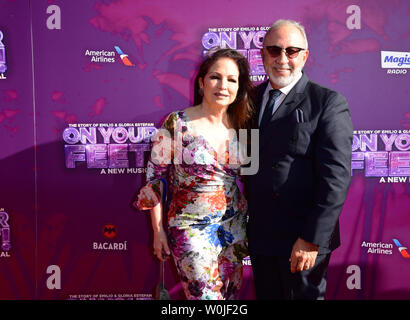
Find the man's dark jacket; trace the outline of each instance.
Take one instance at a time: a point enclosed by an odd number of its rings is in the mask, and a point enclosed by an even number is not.
[[[351,160],[353,127],[346,99],[341,94],[312,82],[303,72],[302,77],[292,89],[272,117],[269,124],[260,132],[259,145],[259,169],[256,175],[245,176],[245,190],[249,208],[248,239],[251,252],[271,256],[290,256],[292,246],[298,237],[319,246],[319,253],[327,253],[335,249],[340,245],[339,216],[346,197],[351,177]],[[258,118],[263,95],[268,83],[264,81],[257,89],[255,122]]]

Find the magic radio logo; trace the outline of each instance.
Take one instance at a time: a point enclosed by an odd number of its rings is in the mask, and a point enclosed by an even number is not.
[[[7,69],[6,60],[6,49],[4,43],[2,42],[3,38],[3,33],[0,29],[0,79],[6,79],[5,73]]]
[[[397,247],[399,251],[402,256],[402,257],[406,258],[410,258],[410,256],[408,252],[407,251],[407,247],[405,247],[400,243],[398,239],[393,239],[393,241]]]
[[[6,258],[10,257],[11,244],[10,239],[10,227],[8,222],[9,220],[9,215],[3,210],[5,209],[0,208],[0,244],[1,242],[0,251],[0,258]]]
[[[90,63],[115,63],[118,58],[116,59],[117,55],[118,55],[120,59],[125,66],[130,67],[134,66],[134,65],[129,58],[129,56],[123,52],[119,46],[114,46],[115,51],[113,50],[92,50],[86,49],[84,55],[88,58]]]

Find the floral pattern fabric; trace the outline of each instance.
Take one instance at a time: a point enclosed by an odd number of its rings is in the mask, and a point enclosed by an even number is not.
[[[246,233],[247,203],[236,183],[239,173],[240,165],[234,152],[236,140],[231,142],[233,149],[229,148],[220,160],[216,152],[203,136],[195,132],[190,120],[184,111],[170,113],[161,127],[166,134],[157,134],[153,144],[153,151],[147,165],[147,185],[141,189],[135,205],[141,210],[149,210],[161,201],[161,181],[169,180],[171,197],[168,213],[168,238],[173,257],[183,285],[184,291],[188,299],[237,299],[242,279],[242,259],[247,256]]]

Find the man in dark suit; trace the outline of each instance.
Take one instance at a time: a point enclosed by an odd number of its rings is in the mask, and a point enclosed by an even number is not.
[[[270,80],[258,86],[256,105],[257,109],[255,122],[260,131],[259,152],[259,171],[254,175],[247,176],[245,186],[249,207],[248,235],[250,254],[253,269],[257,299],[324,299],[326,285],[326,274],[331,252],[340,245],[339,224],[339,216],[347,194],[351,173],[351,159],[353,127],[346,99],[341,94],[310,81],[302,69],[309,55],[307,39],[303,26],[292,20],[279,20],[273,24],[265,36],[262,54],[265,70]]]

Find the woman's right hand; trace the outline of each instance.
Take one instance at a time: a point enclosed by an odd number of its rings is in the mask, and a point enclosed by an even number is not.
[[[164,261],[168,259],[170,254],[170,250],[168,244],[167,237],[165,232],[162,228],[162,230],[155,232],[154,233],[154,241],[153,243],[154,253],[160,261]]]

